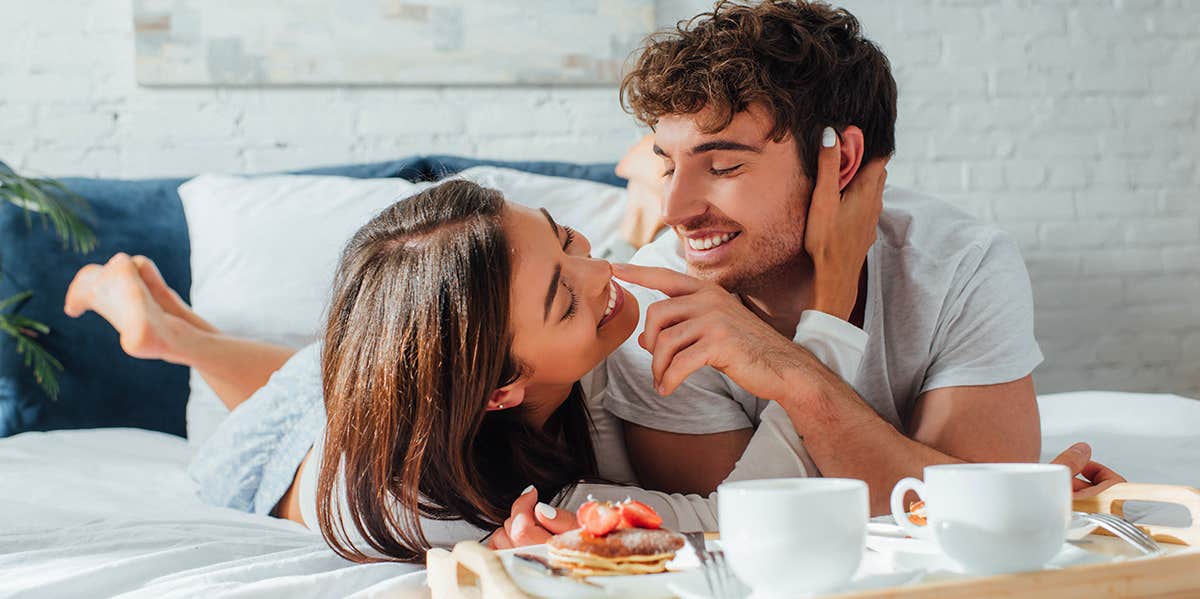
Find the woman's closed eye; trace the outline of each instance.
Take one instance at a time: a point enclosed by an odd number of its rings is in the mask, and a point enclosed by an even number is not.
[[[581,255],[591,258],[591,248],[586,239],[580,236],[577,231],[569,227],[564,226],[565,240],[563,247],[563,252],[573,255]],[[572,253],[573,247],[577,249]]]
[[[560,321],[566,321],[574,317],[577,312],[578,302],[578,297],[573,288],[564,281],[563,284],[567,290],[570,301],[567,309]]]

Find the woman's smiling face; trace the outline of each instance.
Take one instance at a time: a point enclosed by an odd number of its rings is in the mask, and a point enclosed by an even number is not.
[[[574,383],[599,364],[635,331],[639,316],[637,300],[613,280],[610,263],[590,257],[591,246],[583,235],[554,221],[551,215],[543,209],[533,209],[507,202],[503,223],[512,255],[511,329],[513,334],[513,353],[523,366],[527,386],[548,386]]]

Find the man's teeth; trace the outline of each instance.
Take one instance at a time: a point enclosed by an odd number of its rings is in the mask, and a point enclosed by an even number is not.
[[[725,234],[715,235],[705,238],[687,238],[687,242],[690,247],[695,250],[705,250],[714,248],[727,242],[738,234],[736,233],[727,233]]]
[[[617,286],[610,281],[609,290],[609,297],[606,309],[603,314],[602,318],[608,317],[612,312],[616,304],[617,296]]]

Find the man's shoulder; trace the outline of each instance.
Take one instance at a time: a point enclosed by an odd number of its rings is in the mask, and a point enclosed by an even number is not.
[[[923,263],[931,267],[939,264],[952,268],[969,257],[984,255],[995,245],[1015,246],[1007,232],[992,224],[983,222],[950,203],[931,195],[904,188],[890,186],[885,190],[883,210],[880,216],[877,241],[883,250],[907,262]]]

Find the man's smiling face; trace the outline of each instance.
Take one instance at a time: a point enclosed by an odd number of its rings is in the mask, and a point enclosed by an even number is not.
[[[714,133],[703,133],[699,126],[708,117],[707,113],[664,115],[655,126],[655,152],[664,158],[665,187],[663,205],[664,221],[678,234],[691,275],[718,283],[733,292],[748,292],[777,277],[784,276],[805,262],[804,231],[812,184],[802,171],[794,139],[790,135],[777,143],[767,138],[773,124],[767,110],[754,104],[748,109],[735,115],[727,127]]]

